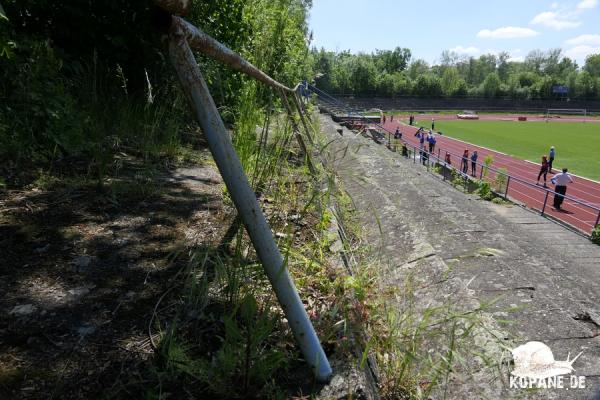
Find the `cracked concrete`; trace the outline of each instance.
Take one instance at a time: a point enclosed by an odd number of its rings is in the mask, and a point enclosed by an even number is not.
[[[600,298],[600,248],[582,237],[546,219],[517,206],[496,205],[458,191],[418,164],[344,128],[342,136],[337,131],[341,127],[325,116],[321,116],[322,129],[331,145],[327,147],[327,160],[334,168],[353,201],[374,253],[379,257],[386,286],[398,284],[409,274],[413,273],[419,288],[417,292],[424,304],[440,303],[449,296],[457,296],[465,310],[495,300],[482,317],[488,326],[474,337],[491,355],[511,358],[506,349],[534,340],[544,342],[553,350],[555,359],[562,360],[583,351],[581,358],[574,364],[575,374],[587,376],[586,389],[569,390],[545,389],[535,392],[507,388],[508,371],[503,377],[489,380],[495,374],[474,362],[469,376],[462,369],[454,372],[445,394],[438,393],[435,397],[460,398],[505,398],[588,399],[600,391]],[[494,344],[490,337],[490,331],[506,342]]]

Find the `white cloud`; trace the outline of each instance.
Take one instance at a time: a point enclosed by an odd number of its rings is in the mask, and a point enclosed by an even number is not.
[[[582,24],[580,18],[582,14],[591,9],[595,8],[598,4],[599,0],[582,0],[575,6],[563,6],[556,2],[552,3],[550,7],[551,11],[545,11],[538,14],[529,22],[532,24],[542,25],[557,30],[570,29],[578,27]]]
[[[579,36],[569,39],[565,41],[566,44],[574,46],[583,45],[596,46],[600,46],[600,34],[584,34]]]
[[[579,45],[565,51],[565,55],[570,58],[574,59],[582,63],[588,55],[595,54],[600,54],[600,46]]]
[[[503,27],[493,30],[486,29],[482,30],[477,33],[477,37],[481,38],[504,39],[523,38],[537,36],[539,33],[529,28],[506,26],[508,27]]]
[[[525,58],[524,56],[512,56],[506,61],[513,62],[524,62]]]
[[[452,52],[456,53],[460,55],[475,55],[479,53],[481,51],[476,47],[472,46],[466,47],[459,45],[449,50]]]
[[[566,29],[575,28],[581,25],[581,22],[575,19],[573,13],[565,13],[559,12],[547,11],[539,14],[534,17],[530,23],[535,24],[543,25],[549,27],[553,29],[560,30]]]
[[[586,9],[591,9],[595,8],[598,4],[598,0],[582,0],[581,2],[577,4],[577,9],[583,10]]]

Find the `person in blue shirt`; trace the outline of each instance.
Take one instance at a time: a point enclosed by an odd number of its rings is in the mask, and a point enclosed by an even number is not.
[[[477,151],[476,150],[472,152],[471,159],[471,168],[472,176],[475,177],[476,175],[476,170],[478,155]]]
[[[402,134],[399,128],[400,127],[397,127],[395,132],[394,134],[394,138],[396,139],[400,139],[402,138]]]
[[[423,149],[425,140],[425,135],[423,131],[423,128],[419,128],[419,129],[415,134],[415,138],[416,136],[419,140],[420,146],[421,151]]]
[[[427,139],[429,146],[429,153],[434,153],[436,142],[433,132],[430,131],[427,137]]]
[[[551,174],[552,172],[552,167],[555,156],[555,150],[554,146],[551,146],[550,149],[548,163],[548,169]]]

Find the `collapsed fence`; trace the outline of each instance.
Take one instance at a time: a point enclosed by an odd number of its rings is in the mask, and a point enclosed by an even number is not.
[[[318,96],[318,100],[325,106],[325,112],[339,111],[341,115],[347,115],[349,119],[362,121],[387,134],[387,138],[373,137],[378,143],[386,142],[391,149],[395,151],[398,146],[402,146],[402,155],[407,158],[412,159],[414,164],[424,164],[429,171],[439,166],[443,180],[452,180],[456,175],[466,183],[470,182],[474,185],[480,182],[488,182],[492,191],[498,196],[511,201],[524,204],[528,207],[537,211],[542,215],[565,224],[588,236],[600,223],[600,207],[572,196],[556,194],[554,190],[534,184],[511,174],[506,169],[496,168],[479,161],[474,162],[477,173],[473,175],[469,173],[472,161],[466,158],[468,173],[464,173],[462,168],[463,156],[436,145],[434,152],[429,152],[426,143],[421,147],[411,143],[405,139],[393,139],[394,133],[382,125],[376,122],[367,122],[357,110],[347,108],[338,100],[331,96],[320,96],[318,91],[312,91]],[[570,211],[559,211],[550,207],[549,202],[555,196],[562,197],[565,205],[569,206]]]
[[[240,217],[243,222],[260,261],[272,286],[306,362],[310,365],[318,381],[327,382],[333,373],[331,367],[289,273],[286,262],[278,248],[273,234],[246,175],[191,49],[197,50],[208,56],[250,76],[268,86],[278,93],[285,108],[294,133],[311,173],[315,173],[305,139],[311,144],[312,140],[297,91],[299,87],[292,89],[276,81],[231,50],[177,15],[185,15],[190,5],[188,0],[154,0],[157,5],[173,15],[169,19],[169,54],[188,101],[201,127],[211,152]],[[299,117],[301,124],[297,124],[295,116]]]

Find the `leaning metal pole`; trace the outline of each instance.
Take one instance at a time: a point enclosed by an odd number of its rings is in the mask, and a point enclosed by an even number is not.
[[[245,174],[240,161],[227,134],[225,127],[192,52],[185,38],[185,34],[177,24],[173,24],[171,28],[169,47],[170,57],[178,75],[184,91],[206,137],[210,150],[262,264],[271,283],[305,359],[311,367],[318,381],[326,382],[331,378],[332,370],[288,271],[287,266],[275,242],[274,237]]]

